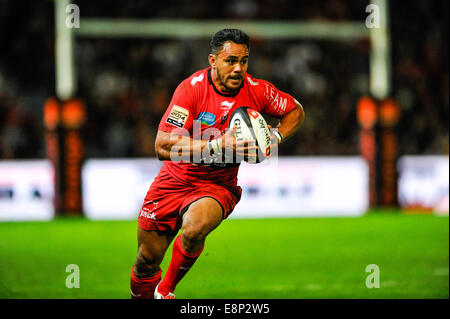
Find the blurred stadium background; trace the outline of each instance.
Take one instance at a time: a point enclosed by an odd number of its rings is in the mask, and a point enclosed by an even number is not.
[[[208,239],[204,254],[176,290],[179,298],[449,298],[449,196],[449,124],[448,21],[449,1],[347,1],[235,0],[226,2],[192,1],[22,1],[4,0],[0,2],[0,258],[0,298],[129,298],[129,273],[136,254],[136,217],[147,189],[161,164],[155,158],[154,143],[158,123],[177,85],[196,70],[207,67],[210,37],[222,27],[240,27],[252,37],[249,74],[273,82],[278,88],[293,95],[303,104],[307,118],[297,135],[281,146],[278,164],[243,165],[238,179],[244,190],[243,199],[234,212]],[[66,265],[78,264],[81,275],[80,288],[66,288]],[[370,263],[380,266],[380,288],[370,289],[365,285]],[[80,27],[67,28],[76,23],[70,4],[79,6]],[[379,9],[379,27],[366,19],[374,13],[370,4]]]

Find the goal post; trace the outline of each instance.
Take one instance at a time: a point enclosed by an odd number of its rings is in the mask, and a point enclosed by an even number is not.
[[[379,24],[368,28],[366,21],[355,22],[343,21],[296,21],[252,20],[243,21],[223,20],[195,20],[173,19],[126,19],[82,18],[82,8],[80,8],[80,28],[71,28],[66,26],[66,20],[68,13],[69,0],[55,0],[55,7],[56,91],[59,98],[68,98],[76,94],[76,65],[74,59],[74,47],[77,37],[133,38],[170,38],[174,39],[187,38],[209,38],[216,32],[225,27],[242,29],[252,37],[271,39],[298,39],[344,41],[363,39],[369,39],[371,44],[370,49],[370,94],[377,99],[384,99],[390,95],[390,48],[388,0],[371,0],[371,4],[376,6],[378,18]]]
[[[82,37],[125,37],[152,38],[156,37],[173,38],[209,38],[220,29],[227,28],[238,28],[243,30],[252,37],[271,39],[304,39],[327,40],[343,40],[365,38],[369,37],[369,30],[364,27],[364,23],[356,22],[322,22],[261,20],[243,21],[238,22],[230,20],[204,20],[164,19],[139,20],[137,19],[107,19],[85,18],[82,21],[82,27],[78,29],[74,30],[76,35]]]

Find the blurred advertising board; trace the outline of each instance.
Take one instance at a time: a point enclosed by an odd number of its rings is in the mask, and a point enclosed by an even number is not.
[[[242,199],[237,205],[231,216],[235,218],[243,217],[247,218],[256,217],[288,217],[353,216],[361,216],[369,209],[369,169],[366,161],[359,157],[281,157],[272,165],[254,165],[242,163],[238,177],[238,183],[243,189]]]
[[[238,176],[238,183],[243,189],[243,195],[230,218],[321,216],[359,216],[365,213],[369,206],[369,175],[367,163],[359,157],[285,157],[269,164],[242,164]],[[155,159],[141,160],[88,160],[83,167],[82,175],[83,205],[85,216],[91,219],[135,219],[150,185],[163,163]]]
[[[18,221],[51,220],[54,216],[54,171],[50,162],[46,160],[35,160],[29,161],[15,160],[13,161],[0,161],[0,221]]]
[[[398,197],[400,206],[405,209],[420,209],[432,211],[439,213],[449,213],[449,156],[429,156],[404,156],[399,159],[398,166],[399,177],[398,184]]]
[[[86,217],[97,220],[104,219],[133,219],[137,217],[149,187],[153,180],[157,175],[163,163],[156,159],[115,159],[111,160],[103,159],[92,159],[85,162],[82,169],[82,188],[83,210]]]

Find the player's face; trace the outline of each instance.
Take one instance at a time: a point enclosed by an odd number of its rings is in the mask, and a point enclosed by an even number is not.
[[[215,55],[210,55],[209,59],[210,63],[213,68],[213,78],[215,83],[222,92],[234,92],[241,86],[248,68],[248,60],[249,54],[247,46],[244,44],[238,44],[228,41],[224,43],[222,50]]]

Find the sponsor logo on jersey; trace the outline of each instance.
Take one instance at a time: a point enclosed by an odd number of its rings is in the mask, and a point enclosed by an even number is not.
[[[228,118],[228,116],[229,110],[226,110],[222,116],[221,121],[221,123],[219,124],[223,125],[226,121]]]
[[[182,128],[186,122],[189,115],[189,111],[186,109],[176,105],[174,105],[166,121],[167,123],[171,124],[180,128]]]
[[[219,107],[223,110],[225,110],[232,109],[230,108],[234,105],[235,101],[232,102],[224,101],[219,105],[222,107]]]
[[[141,217],[149,219],[156,220],[156,212],[153,212],[157,209],[158,203],[159,202],[150,201],[145,203],[144,204],[141,210],[140,209],[139,217]]]
[[[193,77],[191,81],[191,85],[194,86],[197,82],[201,82],[203,80],[204,76],[203,72],[202,74],[198,75],[200,76]]]
[[[208,125],[214,125],[214,124],[216,120],[216,115],[212,113],[208,112],[201,112],[198,117],[197,120],[200,121],[201,124]]]
[[[266,84],[266,90],[264,94],[264,95],[276,112],[280,114],[281,116],[285,112],[287,104],[287,98],[285,98],[281,97],[279,93],[273,87]]]
[[[259,84],[257,81],[252,81],[250,77],[247,77],[247,79],[252,86],[255,86]]]

